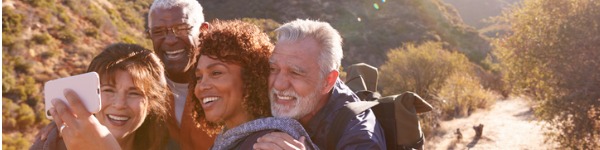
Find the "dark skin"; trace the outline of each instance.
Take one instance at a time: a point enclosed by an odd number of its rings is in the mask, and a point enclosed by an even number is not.
[[[191,20],[187,13],[186,15],[181,7],[176,7],[168,9],[157,9],[153,10],[151,18],[149,18],[150,24],[149,29],[171,28],[175,26],[183,26],[190,27],[188,35],[176,35],[169,31],[165,37],[151,37],[155,51],[165,66],[167,77],[171,80],[178,83],[188,83],[188,81],[186,73],[192,69],[193,64],[197,61],[196,59],[200,51],[198,47],[200,34],[203,31],[209,29],[209,23]]]

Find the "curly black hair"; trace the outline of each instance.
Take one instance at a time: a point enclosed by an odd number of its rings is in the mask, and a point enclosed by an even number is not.
[[[212,22],[209,30],[202,33],[200,48],[201,51],[198,57],[203,55],[221,61],[240,65],[242,69],[242,78],[244,86],[244,97],[242,105],[248,113],[257,118],[272,116],[270,109],[270,102],[268,96],[268,77],[270,73],[269,58],[274,47],[270,41],[268,36],[264,33],[255,25],[237,20],[224,21],[216,20]],[[188,95],[194,103],[194,117],[198,125],[210,135],[214,135],[221,131],[222,124],[206,121],[204,111],[199,100],[193,93],[197,82],[190,82]],[[191,72],[189,76],[195,76]]]

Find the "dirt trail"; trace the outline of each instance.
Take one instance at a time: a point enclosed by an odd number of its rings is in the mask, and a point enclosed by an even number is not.
[[[534,120],[533,113],[526,101],[521,99],[514,99],[510,100],[500,100],[488,111],[480,111],[476,112],[469,117],[461,118],[443,122],[440,124],[442,131],[447,132],[432,138],[426,142],[426,149],[456,149],[460,150],[465,149],[536,149],[554,149],[554,144],[544,143],[544,137],[542,125],[544,122]],[[475,136],[474,125],[484,124],[482,137],[478,139],[474,138]],[[462,139],[458,141],[455,132],[458,127],[462,134]]]

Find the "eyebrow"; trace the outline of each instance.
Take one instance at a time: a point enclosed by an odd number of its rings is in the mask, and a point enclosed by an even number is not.
[[[206,66],[207,69],[213,68],[213,67],[221,65],[219,66],[225,66],[223,67],[228,68],[227,65],[223,64],[225,63],[219,62],[215,62],[217,63],[208,64],[210,65]],[[201,70],[201,68],[196,67],[196,72],[202,71]]]

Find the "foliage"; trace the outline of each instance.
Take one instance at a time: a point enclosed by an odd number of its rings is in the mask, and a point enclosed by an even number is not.
[[[489,106],[494,99],[487,90],[483,89],[476,75],[473,70],[473,66],[463,54],[456,52],[450,52],[442,48],[442,43],[438,42],[427,42],[417,46],[413,44],[407,44],[403,47],[391,50],[387,53],[388,61],[380,67],[380,88],[383,95],[391,95],[406,91],[413,91],[421,96],[436,108],[430,113],[419,117],[424,119],[422,125],[425,135],[429,135],[438,124],[440,117],[447,116],[455,116],[454,110],[466,112],[470,108],[485,108]]]
[[[441,88],[437,94],[437,98],[443,101],[441,104],[441,109],[443,118],[447,118],[465,116],[469,116],[476,108],[484,109],[488,108],[494,103],[496,98],[492,92],[483,88],[479,81],[477,77],[473,77],[471,74],[460,72],[452,75],[447,79],[445,84]]]
[[[24,134],[20,133],[17,132],[17,133],[9,135],[3,133],[2,136],[3,136],[2,141],[2,149],[5,150],[16,150],[29,149],[32,143],[30,143],[27,139]]]
[[[443,85],[448,77],[455,72],[464,71],[468,65],[467,59],[462,54],[455,52],[448,52],[442,48],[442,43],[436,42],[427,42],[421,45],[417,46],[413,44],[407,44],[404,47],[391,50],[387,53],[388,61],[381,66],[381,87],[385,87],[381,90],[383,95],[389,95],[405,91],[413,91],[427,99],[431,98]]]
[[[248,18],[242,18],[242,21],[251,23],[259,27],[263,32],[267,33],[267,34],[273,43],[276,42],[276,34],[274,30],[278,28],[281,24],[271,19],[266,19]]]
[[[505,14],[502,21],[509,23],[512,31],[512,35],[496,41],[497,51],[493,52],[499,58],[503,79],[507,84],[506,89],[510,90],[515,94],[527,94],[533,96],[540,106],[536,111],[536,115],[549,123],[551,128],[559,130],[555,133],[551,132],[551,139],[558,142],[564,147],[575,149],[596,149],[600,147],[600,124],[600,110],[594,108],[600,108],[600,57],[600,18],[600,1],[592,0],[571,0],[557,1],[531,0],[524,3],[520,6],[514,8]]]

